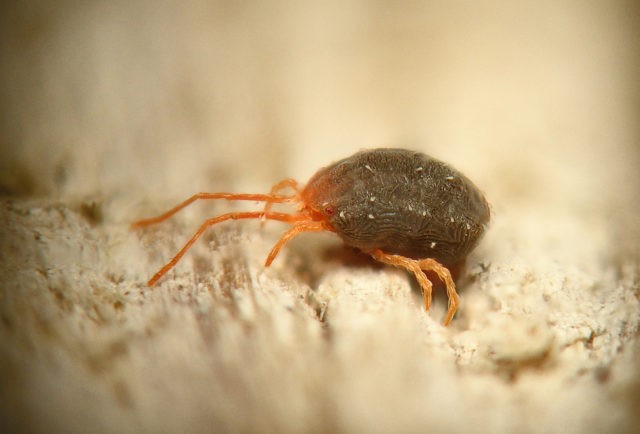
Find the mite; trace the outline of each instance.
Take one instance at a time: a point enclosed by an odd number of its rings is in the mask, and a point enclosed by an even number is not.
[[[207,219],[176,255],[148,281],[149,287],[153,285],[176,264],[207,228],[230,219],[267,219],[288,223],[292,225],[278,240],[266,258],[265,266],[269,266],[284,245],[299,233],[313,231],[330,231],[335,233],[348,245],[358,248],[380,262],[405,269],[414,274],[422,290],[426,310],[431,309],[432,285],[424,272],[433,271],[445,285],[449,302],[444,325],[448,325],[456,312],[459,300],[449,268],[460,265],[482,237],[490,218],[489,205],[480,191],[467,177],[444,163],[421,153],[400,149],[376,149],[362,151],[321,169],[303,186],[292,179],[286,179],[274,185],[268,194],[198,193],[161,215],[133,222],[132,227],[139,228],[162,222],[193,202],[202,199],[246,200],[265,202],[263,211],[234,212]],[[296,211],[291,214],[271,211],[271,205],[278,203],[290,203],[296,205]],[[288,189],[292,194],[281,194]]]

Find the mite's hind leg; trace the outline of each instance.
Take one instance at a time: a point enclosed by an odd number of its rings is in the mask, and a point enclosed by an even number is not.
[[[427,259],[418,260],[419,267],[425,271],[431,271],[435,272],[443,283],[445,284],[448,297],[448,309],[444,324],[447,325],[450,323],[454,316],[459,304],[459,297],[457,293],[454,281],[448,268],[447,268],[434,259],[426,258]]]
[[[425,308],[427,311],[430,309],[432,296],[432,284],[423,272],[416,260],[399,255],[387,254],[380,250],[376,250],[370,254],[376,260],[386,264],[405,269],[413,273],[422,289],[424,300]]]
[[[378,249],[369,254],[375,259],[381,262],[401,268],[403,268],[413,273],[422,289],[425,308],[428,312],[430,308],[432,299],[432,284],[423,271],[433,270],[445,284],[447,288],[447,292],[449,299],[448,311],[444,323],[445,326],[449,324],[453,317],[457,309],[459,302],[459,298],[456,292],[454,284],[448,269],[433,259],[429,259],[417,260],[398,255],[387,254]]]

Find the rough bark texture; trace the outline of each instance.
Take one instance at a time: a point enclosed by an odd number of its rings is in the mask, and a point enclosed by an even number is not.
[[[3,431],[56,432],[625,432],[637,429],[640,404],[639,174],[638,7],[632,2],[485,2],[465,8],[451,4],[332,2],[316,5],[270,1],[249,6],[228,2],[20,2],[0,13],[0,192],[0,422]],[[285,226],[278,223],[228,222],[208,232],[156,288],[143,283],[174,254],[205,217],[253,204],[196,204],[160,226],[132,233],[129,222],[158,213],[197,191],[267,192],[273,183],[290,175],[304,181],[320,167],[365,147],[410,147],[448,162],[475,181],[492,204],[492,224],[459,280],[461,307],[450,328],[441,327],[447,298],[438,290],[431,313],[425,313],[413,278],[400,270],[379,266],[342,247],[335,235],[305,234],[290,243],[269,269],[263,268],[263,259]]]

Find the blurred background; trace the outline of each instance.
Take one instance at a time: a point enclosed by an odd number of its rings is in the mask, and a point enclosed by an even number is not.
[[[640,77],[638,25],[640,6],[636,1],[489,1],[477,2],[403,1],[249,2],[215,1],[115,1],[22,1],[3,5],[0,24],[0,191],[6,195],[112,195],[135,191],[148,197],[178,198],[199,190],[263,190],[281,177],[292,176],[304,182],[320,167],[365,147],[392,146],[415,148],[454,164],[496,198],[602,205],[593,196],[624,198],[638,192]]]

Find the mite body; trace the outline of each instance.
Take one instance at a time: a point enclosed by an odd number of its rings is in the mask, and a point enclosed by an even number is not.
[[[377,149],[363,151],[319,170],[302,189],[293,179],[286,179],[275,185],[269,194],[198,193],[161,216],[136,222],[132,227],[141,227],[163,221],[194,201],[200,199],[256,200],[266,202],[264,211],[231,213],[207,220],[173,259],[157,272],[148,284],[152,285],[175,265],[206,228],[229,219],[261,218],[282,221],[292,224],[269,253],[265,265],[269,265],[285,243],[299,233],[307,231],[332,231],[342,238],[345,244],[356,247],[381,262],[406,269],[414,274],[422,288],[426,310],[430,308],[432,285],[423,271],[434,271],[445,284],[449,298],[449,308],[444,323],[450,323],[457,308],[458,296],[448,268],[462,262],[479,241],[490,218],[489,206],[478,188],[466,177],[446,164],[421,153],[400,149]],[[270,204],[290,202],[298,205],[297,212],[290,214],[270,212]],[[288,188],[295,192],[290,195],[279,195],[278,192]]]
[[[380,149],[360,153],[322,169],[313,176],[302,192],[302,201],[312,208],[320,211],[345,243],[367,252],[378,250],[415,259],[433,258],[445,265],[453,265],[463,260],[478,242],[489,219],[489,208],[481,193],[465,176],[443,163],[423,154],[400,149]]]

